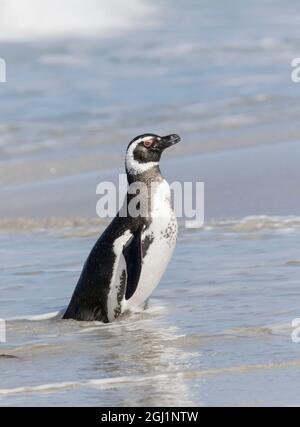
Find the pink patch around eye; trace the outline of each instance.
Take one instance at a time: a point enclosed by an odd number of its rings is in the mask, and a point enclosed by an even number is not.
[[[144,140],[144,145],[145,147],[149,147],[151,146],[153,142],[153,138],[149,138],[149,139]]]

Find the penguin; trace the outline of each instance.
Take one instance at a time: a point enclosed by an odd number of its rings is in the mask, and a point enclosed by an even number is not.
[[[125,163],[128,185],[127,196],[122,207],[110,224],[102,234],[91,251],[86,261],[71,300],[63,318],[81,321],[98,321],[109,323],[114,321],[125,312],[130,312],[143,305],[147,300],[160,281],[173,253],[176,244],[178,227],[176,218],[171,206],[169,185],[162,175],[160,170],[159,163],[164,150],[180,142],[180,137],[175,134],[162,137],[151,133],[136,136],[129,144],[126,152]]]

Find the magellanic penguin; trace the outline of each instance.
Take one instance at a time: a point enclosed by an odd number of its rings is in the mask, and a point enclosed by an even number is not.
[[[128,146],[125,160],[128,183],[128,192],[122,209],[118,213],[96,243],[88,257],[69,305],[64,315],[64,319],[73,319],[81,321],[91,321],[95,320],[107,323],[113,321],[123,313],[135,309],[144,303],[158,284],[170,260],[176,243],[177,233],[177,221],[171,206],[170,197],[170,187],[161,175],[159,164],[162,152],[167,148],[179,142],[181,138],[177,135],[172,135],[161,137],[154,134],[144,134],[133,139]],[[134,210],[130,204],[137,195],[139,200]],[[131,191],[135,185],[138,191]],[[124,207],[126,212],[124,216]]]

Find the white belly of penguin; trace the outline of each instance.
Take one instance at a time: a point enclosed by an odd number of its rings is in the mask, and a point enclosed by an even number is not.
[[[122,312],[136,308],[142,305],[149,297],[160,281],[170,260],[176,244],[177,232],[177,221],[170,203],[170,189],[167,181],[162,181],[157,188],[152,199],[151,222],[150,227],[142,232],[142,246],[148,241],[145,249],[146,253],[143,259],[140,278],[136,291],[131,298],[127,300],[123,299],[121,306]]]

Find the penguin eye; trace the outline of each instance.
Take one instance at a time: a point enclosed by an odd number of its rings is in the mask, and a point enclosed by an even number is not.
[[[152,139],[154,138],[150,138],[145,140],[144,141],[144,145],[147,149],[148,148],[152,145],[154,140]]]

